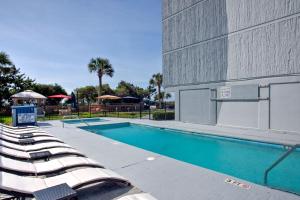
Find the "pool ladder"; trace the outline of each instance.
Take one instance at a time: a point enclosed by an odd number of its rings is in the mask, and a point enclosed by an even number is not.
[[[88,123],[81,118],[79,118],[80,121],[88,126],[90,126]]]
[[[264,175],[264,184],[267,185],[267,181],[269,172],[275,167],[282,161],[290,155],[293,151],[299,147],[300,147],[300,144],[297,144],[293,146],[288,146],[289,148],[287,152],[286,152],[275,161],[270,167],[265,170]]]
[[[81,118],[80,119],[77,115],[76,119],[80,120],[80,121],[88,126],[91,126]],[[62,126],[64,129],[64,122],[62,119]],[[63,116],[63,119],[65,119],[65,116]]]

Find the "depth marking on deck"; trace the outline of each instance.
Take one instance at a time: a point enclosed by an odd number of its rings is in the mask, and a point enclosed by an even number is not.
[[[250,185],[243,183],[240,182],[236,180],[230,178],[226,178],[224,182],[238,187],[249,190],[251,187]]]

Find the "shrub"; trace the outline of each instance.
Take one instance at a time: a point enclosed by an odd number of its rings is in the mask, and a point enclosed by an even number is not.
[[[175,114],[174,112],[166,111],[168,112],[161,111],[157,111],[153,113],[153,120],[174,120],[175,118]]]

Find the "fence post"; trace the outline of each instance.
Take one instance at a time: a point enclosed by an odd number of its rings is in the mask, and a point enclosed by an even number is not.
[[[90,101],[88,107],[89,105],[89,116],[91,119],[91,106]]]
[[[79,108],[79,103],[78,98],[79,100],[78,91],[77,89],[77,96],[76,94],[77,100],[77,113],[79,118],[79,111],[80,113]]]
[[[167,115],[166,117],[167,113],[166,115],[167,111],[166,106],[166,102],[164,102],[164,106],[165,114],[165,120],[167,120]]]
[[[140,114],[140,119],[142,119],[142,103],[140,101],[140,106],[139,110]]]

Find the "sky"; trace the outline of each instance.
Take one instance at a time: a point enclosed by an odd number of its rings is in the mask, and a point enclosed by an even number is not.
[[[69,92],[78,87],[89,85],[97,85],[98,81],[96,74],[90,74],[86,66],[92,58],[99,57],[108,58],[115,70],[114,78],[105,77],[102,82],[110,84],[114,88],[121,79],[142,87],[146,87],[153,73],[162,72],[162,57],[161,4],[161,0],[44,0],[28,0],[24,1],[14,0],[1,0],[0,25],[0,51],[6,52],[15,65],[20,68],[22,72],[34,79],[39,83],[52,84],[57,83],[61,85]]]

